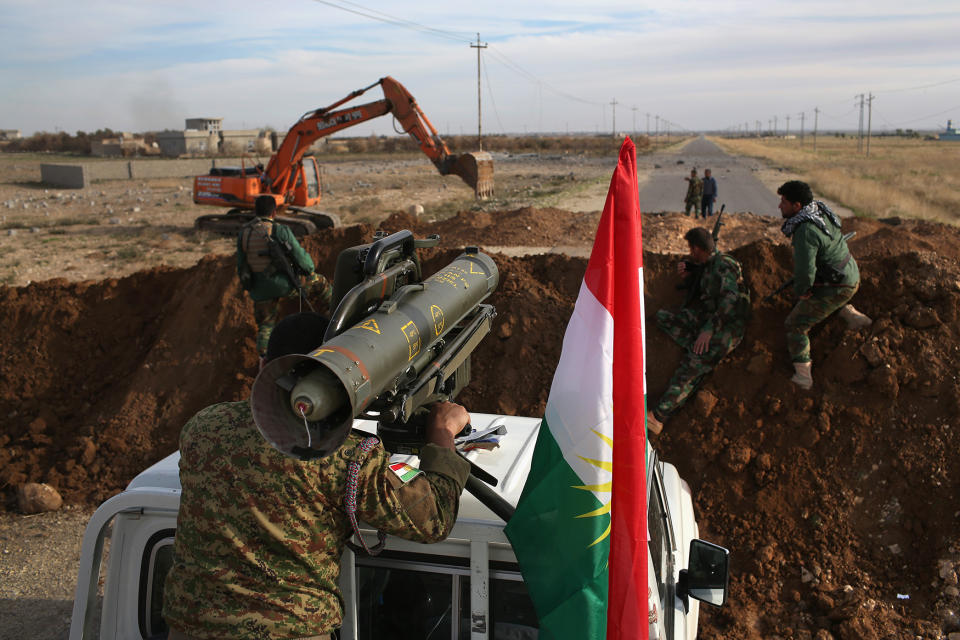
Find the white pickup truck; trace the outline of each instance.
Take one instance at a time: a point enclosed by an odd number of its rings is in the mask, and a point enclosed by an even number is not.
[[[511,547],[503,532],[504,522],[470,493],[464,493],[457,521],[447,540],[429,546],[389,536],[385,551],[374,558],[346,550],[342,558],[341,587],[346,605],[340,640],[400,638],[525,640],[537,638],[538,621]],[[165,639],[168,630],[162,615],[163,581],[171,565],[180,491],[178,471],[179,454],[174,453],[139,474],[124,491],[101,505],[92,517],[84,536],[69,639]],[[728,581],[728,551],[699,539],[689,488],[672,465],[659,461],[653,449],[648,449],[647,489],[649,533],[650,639],[693,640],[697,635],[698,599],[720,606],[725,601]],[[497,478],[496,493],[515,506],[528,473],[540,419],[471,413],[472,424],[478,431],[502,425],[507,429],[496,449],[471,451],[466,456]],[[375,432],[377,423],[357,420],[354,428]],[[362,527],[369,544],[376,543],[376,531]]]

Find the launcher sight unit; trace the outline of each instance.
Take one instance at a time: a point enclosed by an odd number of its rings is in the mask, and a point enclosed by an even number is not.
[[[321,458],[335,451],[345,439],[356,417],[378,421],[378,434],[387,449],[395,453],[417,453],[424,440],[424,422],[429,404],[453,398],[470,380],[470,354],[490,331],[495,308],[483,302],[498,286],[499,274],[495,261],[472,246],[435,274],[423,280],[416,248],[437,245],[438,236],[416,241],[410,230],[375,239],[374,243],[348,249],[339,255],[334,280],[333,313],[321,346],[309,354],[281,356],[267,364],[254,382],[251,401],[255,422],[266,440],[284,454],[301,459]]]

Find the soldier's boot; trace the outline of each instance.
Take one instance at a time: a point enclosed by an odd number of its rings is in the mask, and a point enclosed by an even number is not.
[[[872,319],[859,311],[850,303],[841,308],[839,315],[846,323],[848,327],[853,330],[857,330],[868,327],[872,324]]]
[[[658,435],[662,432],[663,424],[660,420],[658,420],[652,410],[648,410],[646,414],[646,425],[647,429],[651,434]]]
[[[812,362],[794,362],[795,373],[790,380],[806,391],[807,390],[811,389],[813,383],[812,376]]]

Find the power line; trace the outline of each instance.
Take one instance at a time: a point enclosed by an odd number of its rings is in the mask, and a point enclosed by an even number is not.
[[[313,0],[334,8],[370,19],[440,37],[458,42],[472,43],[472,37],[452,31],[437,29],[371,9],[362,5],[346,0]],[[510,59],[504,54],[489,47],[487,52],[509,69],[514,71],[531,82],[543,85],[555,94],[581,103],[595,106],[604,104],[583,99],[555,88],[540,79]],[[342,5],[349,5],[358,9],[350,8]]]
[[[960,82],[960,77],[940,82],[924,85],[899,89],[895,89],[880,91],[877,93],[893,93],[910,91],[929,88],[957,82]]]
[[[510,59],[493,46],[491,45],[488,51],[491,56],[506,67],[532,82],[541,84],[552,92],[558,95],[574,101],[593,106],[606,106],[605,103],[587,100],[562,91],[543,81]]]
[[[340,0],[336,2],[329,0],[314,0],[314,2],[324,4],[337,9],[367,18],[385,23],[403,27],[459,42],[469,42],[472,40],[464,34],[433,28],[368,8],[348,0]],[[353,9],[340,5],[347,4],[360,9]]]
[[[489,65],[483,65],[482,70],[487,82],[488,95],[493,108],[493,110],[499,126],[500,133],[505,134],[506,132],[499,115],[492,90],[492,84],[490,81],[487,69]]]

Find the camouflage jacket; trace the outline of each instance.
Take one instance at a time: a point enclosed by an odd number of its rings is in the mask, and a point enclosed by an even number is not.
[[[698,177],[688,177],[687,179],[689,183],[686,196],[685,201],[699,201],[702,195],[703,187],[703,181]]]
[[[695,312],[701,324],[700,332],[708,331],[714,334],[728,332],[742,337],[750,311],[750,301],[749,294],[742,280],[742,272],[740,264],[731,256],[715,252],[703,266],[699,277],[698,294],[687,306]]]
[[[353,431],[338,450],[322,460],[300,461],[283,455],[268,444],[255,427],[248,402],[216,404],[199,412],[185,426],[180,437],[180,477],[182,489],[174,547],[174,563],[165,582],[163,613],[170,627],[200,639],[225,638],[249,639],[294,638],[328,633],[341,625],[343,604],[339,589],[340,555],[353,530],[343,507],[349,462],[359,460],[357,518],[389,533],[414,541],[435,542],[447,537],[456,519],[459,498],[469,473],[469,464],[450,450],[427,444],[421,456],[421,474],[405,483],[388,467],[390,454],[379,443],[365,456],[358,446],[367,435]]]

